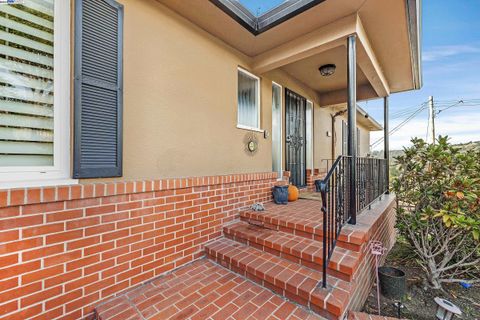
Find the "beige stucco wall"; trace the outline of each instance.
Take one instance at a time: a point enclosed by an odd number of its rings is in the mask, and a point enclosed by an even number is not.
[[[359,156],[363,157],[367,156],[370,152],[370,131],[361,126],[359,126],[360,130],[359,131],[359,139],[358,143],[360,144],[360,152]]]
[[[359,137],[358,141],[360,145],[359,148],[359,152],[358,156],[364,157],[368,155],[370,151],[370,131],[366,127],[361,124],[356,124],[359,129]],[[334,131],[335,139],[335,157],[336,157],[342,154],[342,121],[348,122],[345,115],[342,116],[338,116],[335,121],[335,133]],[[331,127],[331,121],[330,124]]]
[[[327,170],[327,160],[332,158],[332,145],[333,139],[332,124],[331,115],[335,112],[330,108],[315,108],[314,127],[314,135],[315,153],[314,151],[315,159],[314,157],[315,168],[318,168],[322,170]],[[327,136],[327,132],[329,132],[331,136]]]
[[[120,0],[125,9],[124,34],[124,106],[123,177],[117,179],[144,179],[272,171],[271,134],[265,140],[263,133],[237,129],[237,70],[239,66],[249,70],[251,62],[249,57],[243,55],[181,17],[155,0]],[[314,103],[314,168],[326,167],[323,159],[330,159],[332,138],[327,136],[327,131],[331,131],[331,108],[320,108],[318,94],[306,85],[296,80],[280,69],[259,76],[261,80],[261,128],[271,133],[272,97],[272,81],[292,90]],[[247,135],[255,135],[259,143],[258,152],[252,156],[245,151],[245,139]],[[285,127],[285,100],[282,92],[283,113],[283,134]],[[338,138],[337,145],[341,140],[341,125]]]
[[[248,131],[236,129],[237,66],[248,66],[248,59],[233,50],[228,50],[222,43],[178,16],[154,0],[121,0],[125,7],[124,46],[124,178],[182,177],[186,176],[265,171],[271,171],[271,156],[268,142],[258,132],[259,150],[255,156],[247,155],[244,150],[244,138]],[[262,127],[267,117],[268,108],[262,108],[261,121]]]

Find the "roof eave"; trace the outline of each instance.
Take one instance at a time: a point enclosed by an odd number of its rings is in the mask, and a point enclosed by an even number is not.
[[[383,127],[378,121],[368,114],[368,112],[362,108],[357,104],[357,111],[360,115],[364,117],[370,122],[371,126],[369,129],[371,131],[378,131],[383,130]]]
[[[251,33],[256,36],[284,22],[309,9],[316,5],[325,1],[326,0],[308,0],[286,1],[280,5],[257,17],[252,14],[248,9],[243,6],[240,2],[231,0],[209,0],[215,5],[227,14],[244,27]]]
[[[408,32],[410,44],[411,57],[413,81],[413,89],[420,89],[423,85],[422,71],[421,48],[422,26],[421,20],[422,0],[407,0],[406,3]]]

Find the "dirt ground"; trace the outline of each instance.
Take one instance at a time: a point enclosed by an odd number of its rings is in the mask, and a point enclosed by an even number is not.
[[[425,284],[424,276],[424,271],[418,267],[415,261],[415,257],[409,245],[404,242],[398,241],[387,257],[385,265],[395,267],[405,271],[407,278],[407,294],[402,302],[405,307],[401,311],[402,318],[418,320],[427,320],[435,319],[436,303],[432,300],[437,296],[448,300],[458,306],[464,312],[460,319],[475,320],[480,320],[480,285],[475,285],[466,290],[459,283],[444,285],[444,291],[430,289]],[[381,314],[386,316],[397,317],[397,310],[394,306],[395,301],[389,299],[381,296]],[[366,313],[377,314],[377,309],[376,287],[373,287],[363,309]]]

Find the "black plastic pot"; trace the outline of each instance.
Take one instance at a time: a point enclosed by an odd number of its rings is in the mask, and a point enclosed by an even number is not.
[[[380,286],[380,290],[383,295],[388,298],[395,300],[399,300],[403,298],[405,294],[406,290],[406,277],[405,273],[401,270],[396,268],[390,267],[379,267],[378,269]]]
[[[273,189],[273,194],[274,202],[277,204],[287,204],[288,202],[288,185],[284,185],[282,186],[274,186]]]

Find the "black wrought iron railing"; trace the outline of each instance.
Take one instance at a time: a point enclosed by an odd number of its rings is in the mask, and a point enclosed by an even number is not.
[[[346,224],[356,219],[352,215],[360,212],[388,190],[388,184],[386,176],[386,160],[373,158],[356,158],[356,180],[355,203],[350,202],[350,173],[352,158],[348,156],[339,156],[334,163],[323,180],[316,181],[317,192],[321,192],[322,202],[323,224],[323,263],[322,268],[323,274],[322,285],[325,289],[327,285],[327,268],[335,247],[342,228]]]
[[[330,169],[336,160],[337,159],[321,159],[322,166],[324,164],[325,164],[326,172],[329,172],[330,170]]]
[[[368,206],[370,206],[375,200],[388,191],[388,183],[386,173],[386,168],[387,164],[386,159],[370,158],[360,158],[362,157],[356,159],[356,176],[357,184],[356,211],[360,212]]]

